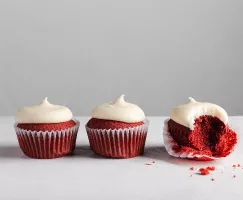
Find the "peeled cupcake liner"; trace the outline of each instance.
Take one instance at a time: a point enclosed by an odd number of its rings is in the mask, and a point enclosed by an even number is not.
[[[177,143],[172,137],[168,129],[168,123],[169,119],[166,119],[164,122],[163,137],[164,141],[164,145],[166,149],[169,154],[170,155],[174,157],[186,159],[201,160],[203,161],[216,160],[220,159],[220,157],[216,157],[200,154],[191,153],[183,152],[176,152],[173,148]],[[232,150],[233,152],[233,149]]]
[[[115,158],[129,158],[136,157],[144,153],[144,148],[149,125],[149,122],[146,118],[143,125],[131,128],[119,129],[95,129],[89,128],[86,123],[86,129],[91,149],[95,153],[104,157]]]
[[[80,121],[74,120],[76,124],[76,125],[70,128],[61,130],[51,131],[34,131],[22,129],[17,127],[17,122],[14,126],[20,147],[25,155],[31,158],[42,159],[49,159],[61,157],[70,154],[74,151],[76,145],[76,141],[78,130],[80,125]]]

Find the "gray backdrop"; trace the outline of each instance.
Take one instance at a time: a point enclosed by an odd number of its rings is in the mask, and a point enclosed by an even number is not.
[[[122,93],[126,94],[126,99],[141,106],[148,115],[168,115],[171,107],[185,102],[188,96],[192,96],[198,100],[214,102],[224,107],[232,115],[243,114],[242,74],[243,55],[243,19],[243,0],[237,0],[119,0],[44,0],[40,1],[26,0],[0,0],[0,115],[14,115],[17,109],[22,106],[38,103],[47,95],[52,103],[68,105],[76,115],[89,115],[91,110],[95,105],[112,100]]]

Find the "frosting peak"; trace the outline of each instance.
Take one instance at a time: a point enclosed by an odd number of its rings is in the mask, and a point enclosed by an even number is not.
[[[16,115],[16,123],[38,123],[36,124],[45,123],[58,123],[67,121],[71,120],[73,116],[72,113],[67,107],[59,105],[54,105],[50,103],[49,103],[47,97],[38,105],[34,105],[26,107],[19,109]]]
[[[113,104],[122,104],[126,103],[124,99],[125,95],[124,94],[122,95],[113,102]]]
[[[176,122],[189,128],[192,130],[194,129],[194,123],[195,119],[199,117],[204,115],[208,115],[216,117],[220,119],[223,123],[227,124],[228,122],[228,116],[225,110],[221,107],[215,104],[204,102],[199,102],[195,101],[192,97],[189,97],[189,102],[186,104],[178,106],[172,109],[171,114],[171,119]]]
[[[137,105],[129,103],[124,100],[124,96],[126,95],[121,95],[121,96],[114,101],[115,102],[110,102],[102,104],[103,105],[98,106],[92,110],[92,118],[102,119],[107,120],[119,121],[129,123],[134,123],[142,121],[145,119],[145,115],[142,109],[137,106]]]
[[[193,99],[195,98],[190,97],[188,98],[189,102],[187,103],[195,103],[197,102]]]
[[[47,97],[40,103],[43,104],[50,104],[48,100],[48,97]]]

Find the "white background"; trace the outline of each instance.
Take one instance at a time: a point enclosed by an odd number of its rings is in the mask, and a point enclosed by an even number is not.
[[[142,107],[147,115],[169,115],[170,108],[184,102],[190,95],[198,100],[217,103],[226,109],[230,115],[243,114],[242,75],[243,53],[243,31],[242,20],[243,0],[124,0],[120,1],[110,0],[43,0],[39,1],[27,0],[0,0],[0,115],[14,115],[17,108],[38,103],[47,95],[52,103],[67,105],[77,115],[83,116],[89,115],[92,108],[97,105],[114,99],[124,92],[128,101],[136,103]]]

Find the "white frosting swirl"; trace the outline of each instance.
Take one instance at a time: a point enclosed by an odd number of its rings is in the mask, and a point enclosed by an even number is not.
[[[16,115],[16,122],[19,123],[46,123],[56,123],[65,122],[70,120],[74,117],[72,113],[67,107],[59,105],[54,105],[49,103],[46,97],[39,105],[35,105],[27,107],[22,107],[24,108],[19,109]]]
[[[121,95],[116,101],[103,104],[99,106],[98,106],[92,110],[92,118],[95,118],[107,120],[119,121],[129,123],[133,123],[142,121],[145,119],[145,115],[142,109],[137,106],[137,105],[125,102],[124,99],[124,95]]]
[[[188,103],[183,105],[178,106],[172,109],[171,114],[171,119],[176,122],[189,128],[192,130],[194,129],[194,123],[195,119],[201,116],[206,115],[213,116],[218,118],[225,124],[229,123],[228,122],[228,116],[225,110],[219,106],[215,104],[203,102],[198,102],[194,100],[194,99],[190,97]]]

